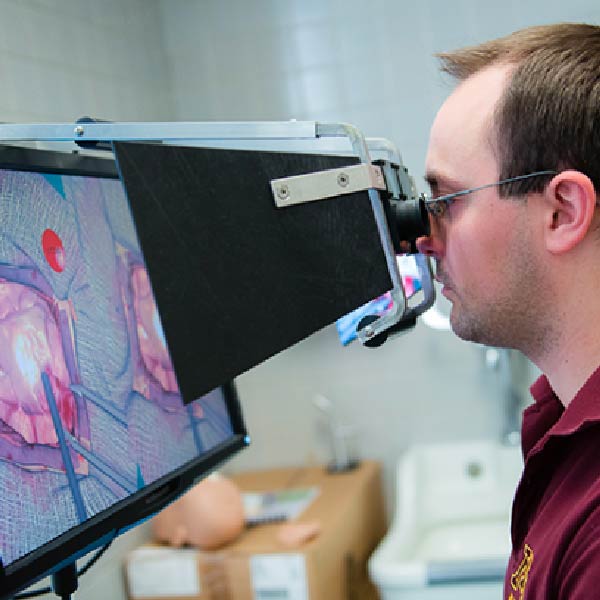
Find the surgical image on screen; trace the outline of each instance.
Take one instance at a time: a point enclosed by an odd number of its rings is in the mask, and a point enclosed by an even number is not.
[[[223,394],[218,389],[186,406],[181,399],[151,288],[121,183],[113,179],[0,170],[0,490],[0,558],[5,566],[111,506],[224,441],[233,433]]]

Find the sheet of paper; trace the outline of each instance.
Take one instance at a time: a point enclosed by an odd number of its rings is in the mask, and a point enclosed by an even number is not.
[[[250,566],[254,600],[308,600],[308,593],[305,562],[302,554],[265,554],[263,555],[253,555],[250,560]]]
[[[319,487],[310,487],[308,488],[295,488],[274,490],[265,492],[244,492],[243,498],[246,520],[247,524],[257,524],[263,522],[286,520],[297,518],[311,503],[320,493]]]
[[[127,567],[128,582],[131,599],[164,596],[172,597],[201,595],[201,588],[198,570],[198,551],[191,549],[180,549],[143,547],[133,551],[129,556]]]

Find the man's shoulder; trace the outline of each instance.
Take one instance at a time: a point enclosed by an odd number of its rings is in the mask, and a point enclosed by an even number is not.
[[[600,480],[600,423],[591,420],[568,434],[552,436],[533,460],[526,462],[523,478],[515,496],[512,525],[514,549],[509,568],[507,584],[526,569],[528,574],[527,592],[534,598],[556,597],[556,590],[562,590],[560,598],[587,598],[600,597]],[[593,587],[594,593],[586,596],[583,591],[589,592]],[[579,575],[584,579],[575,583]],[[588,573],[591,568],[595,573]]]
[[[600,562],[600,502],[598,498],[600,494],[596,493],[596,500],[594,504],[590,503],[586,512],[580,514],[580,519],[567,544],[557,565],[555,580],[559,591],[558,597],[567,599],[594,598],[600,596],[600,570],[598,566]]]

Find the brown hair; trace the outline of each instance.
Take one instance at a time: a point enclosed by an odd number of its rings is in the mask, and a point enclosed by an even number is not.
[[[501,179],[546,170],[576,169],[590,177],[598,193],[600,189],[600,27],[586,24],[563,23],[552,25],[531,27],[476,46],[438,55],[442,69],[460,81],[493,64],[511,64],[515,66],[508,84],[496,107],[494,122],[494,140],[498,155]],[[500,191],[504,196],[517,195],[542,190],[548,178],[534,178],[503,186]]]

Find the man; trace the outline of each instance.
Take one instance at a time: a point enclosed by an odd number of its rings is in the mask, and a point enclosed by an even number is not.
[[[440,55],[443,69],[458,79],[458,86],[442,106],[432,126],[427,159],[427,179],[431,188],[431,234],[418,241],[419,250],[435,259],[442,292],[452,303],[451,325],[460,337],[484,344],[519,349],[545,373],[531,388],[535,403],[524,413],[522,439],[525,467],[514,501],[511,530],[513,548],[506,574],[504,596],[506,600],[560,599],[591,600],[600,597],[600,210],[597,205],[600,188],[600,27],[580,24],[561,24],[530,28],[478,46]]]

